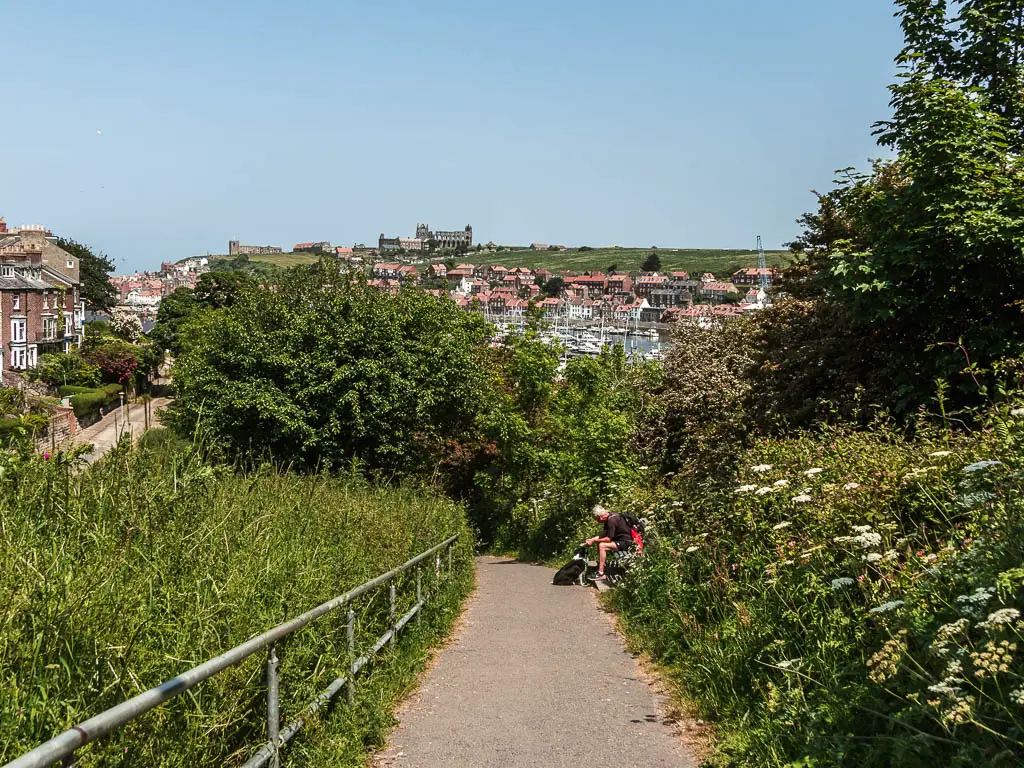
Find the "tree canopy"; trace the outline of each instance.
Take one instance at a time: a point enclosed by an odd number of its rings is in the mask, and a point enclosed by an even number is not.
[[[116,305],[118,297],[117,293],[110,283],[109,278],[115,267],[113,261],[104,254],[95,252],[88,246],[67,238],[58,238],[56,244],[79,260],[79,270],[82,296],[87,308],[96,311],[109,311]]]
[[[481,402],[487,378],[479,359],[488,335],[482,316],[461,311],[455,304],[414,289],[394,297],[368,285],[362,277],[340,274],[328,263],[286,271],[273,287],[249,285],[221,308],[209,311],[175,365],[176,400],[172,418],[179,429],[209,428],[232,455],[274,455],[307,467],[339,466],[355,460],[371,470],[394,471],[412,470],[427,465],[438,446],[470,429]]]

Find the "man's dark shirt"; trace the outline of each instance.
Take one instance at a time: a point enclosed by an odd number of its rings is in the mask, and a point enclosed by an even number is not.
[[[617,543],[632,544],[632,537],[630,528],[621,515],[612,512],[604,523],[604,531],[603,536],[607,537]]]

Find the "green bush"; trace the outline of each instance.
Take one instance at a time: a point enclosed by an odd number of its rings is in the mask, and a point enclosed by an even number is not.
[[[70,396],[70,403],[77,418],[82,418],[91,414],[98,413],[109,401],[108,395],[104,392],[100,391],[93,391],[77,394]]]
[[[74,385],[66,385],[58,387],[58,394],[62,397],[80,394],[94,393],[99,391],[103,391],[95,387],[91,387]]]
[[[471,582],[472,541],[461,510],[449,501],[411,488],[371,489],[347,477],[299,476],[264,466],[247,475],[205,464],[194,450],[157,433],[136,450],[125,444],[82,472],[61,456],[48,460],[28,455],[0,455],[0,503],[3,523],[0,538],[0,680],[0,763],[4,763],[62,730],[389,569],[453,533],[463,534],[455,553],[455,578],[437,584],[432,566],[424,569],[424,590],[441,589],[430,602],[422,624],[413,626],[358,685],[358,706],[350,711],[343,703],[327,711],[287,749],[305,764],[363,766],[366,746],[381,742],[392,722],[390,708],[424,658],[424,646],[436,640],[454,618]],[[79,765],[214,766],[240,763],[264,740],[262,672],[266,654],[258,654],[78,753]],[[294,716],[345,667],[345,614],[338,610],[280,644],[283,716]],[[357,645],[362,653],[388,623],[387,589],[357,601]],[[398,582],[399,609],[408,610],[416,594],[413,574]]]

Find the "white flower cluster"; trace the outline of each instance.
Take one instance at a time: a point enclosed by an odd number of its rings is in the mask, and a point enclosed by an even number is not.
[[[989,614],[986,620],[976,625],[980,628],[985,629],[990,629],[1002,625],[1008,624],[1014,621],[1020,617],[1020,611],[1014,608],[1003,608]]]
[[[936,451],[929,454],[929,457],[933,457],[936,458],[941,457],[945,457],[951,455],[951,451],[945,450],[939,450],[941,451]]]
[[[765,495],[774,491],[773,487],[762,487],[757,489],[756,495]]]
[[[810,477],[818,474],[824,471],[823,469],[818,467],[807,469],[803,474]]]
[[[695,552],[699,550],[699,546],[691,546],[686,549],[686,553],[691,553]]]
[[[950,651],[949,645],[954,642],[955,637],[966,632],[970,625],[970,621],[965,618],[960,618],[955,621],[941,626],[937,632],[935,640],[931,647],[932,651],[941,657],[945,657],[949,655]]]
[[[760,473],[771,471],[773,465],[767,464],[761,464],[751,467],[752,471]]]
[[[1024,706],[1024,687],[1018,688],[1009,693],[1009,697],[1013,702],[1020,706]],[[1022,410],[1022,415],[1024,415],[1024,409],[1020,409]]]
[[[869,525],[859,525],[852,528],[855,535],[851,536],[841,536],[834,539],[837,543],[852,543],[863,549],[867,549],[879,546],[881,544],[882,538],[879,533],[873,531]]]
[[[736,493],[745,493],[756,490],[757,486],[752,484],[748,484],[746,485],[742,485],[738,487],[733,491]]]
[[[845,587],[853,585],[855,582],[853,578],[847,577],[840,577],[832,580],[830,583],[831,589],[835,591]]]
[[[794,659],[789,659],[780,661],[776,663],[776,666],[783,669],[789,669],[799,665],[803,658],[796,658]]]
[[[987,603],[991,600],[995,592],[995,588],[989,587],[979,587],[973,593],[957,596],[956,602],[966,614],[978,617],[981,616]]]
[[[812,497],[808,494],[804,493],[793,497],[792,500],[795,503],[808,503],[812,501]]]
[[[775,531],[781,530],[790,527],[792,523],[789,521],[783,521],[773,526],[771,530]]]
[[[876,563],[882,560],[882,555],[876,552],[869,552],[862,558],[864,562],[872,563]]]
[[[783,487],[788,485],[789,483],[786,479],[781,479],[774,482],[773,485],[777,487]]]
[[[1024,407],[1019,408],[1010,409],[1010,415],[1016,417],[1024,417]]]
[[[860,484],[856,482],[847,482],[843,487],[844,490],[854,490],[859,488]]]
[[[890,612],[900,607],[905,604],[903,600],[895,600],[884,603],[869,610],[870,613],[885,613]]]

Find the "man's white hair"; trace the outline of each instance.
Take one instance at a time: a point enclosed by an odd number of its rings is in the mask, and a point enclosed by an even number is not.
[[[600,504],[597,504],[592,508],[591,513],[594,518],[599,518],[603,515],[611,514],[609,510]]]

